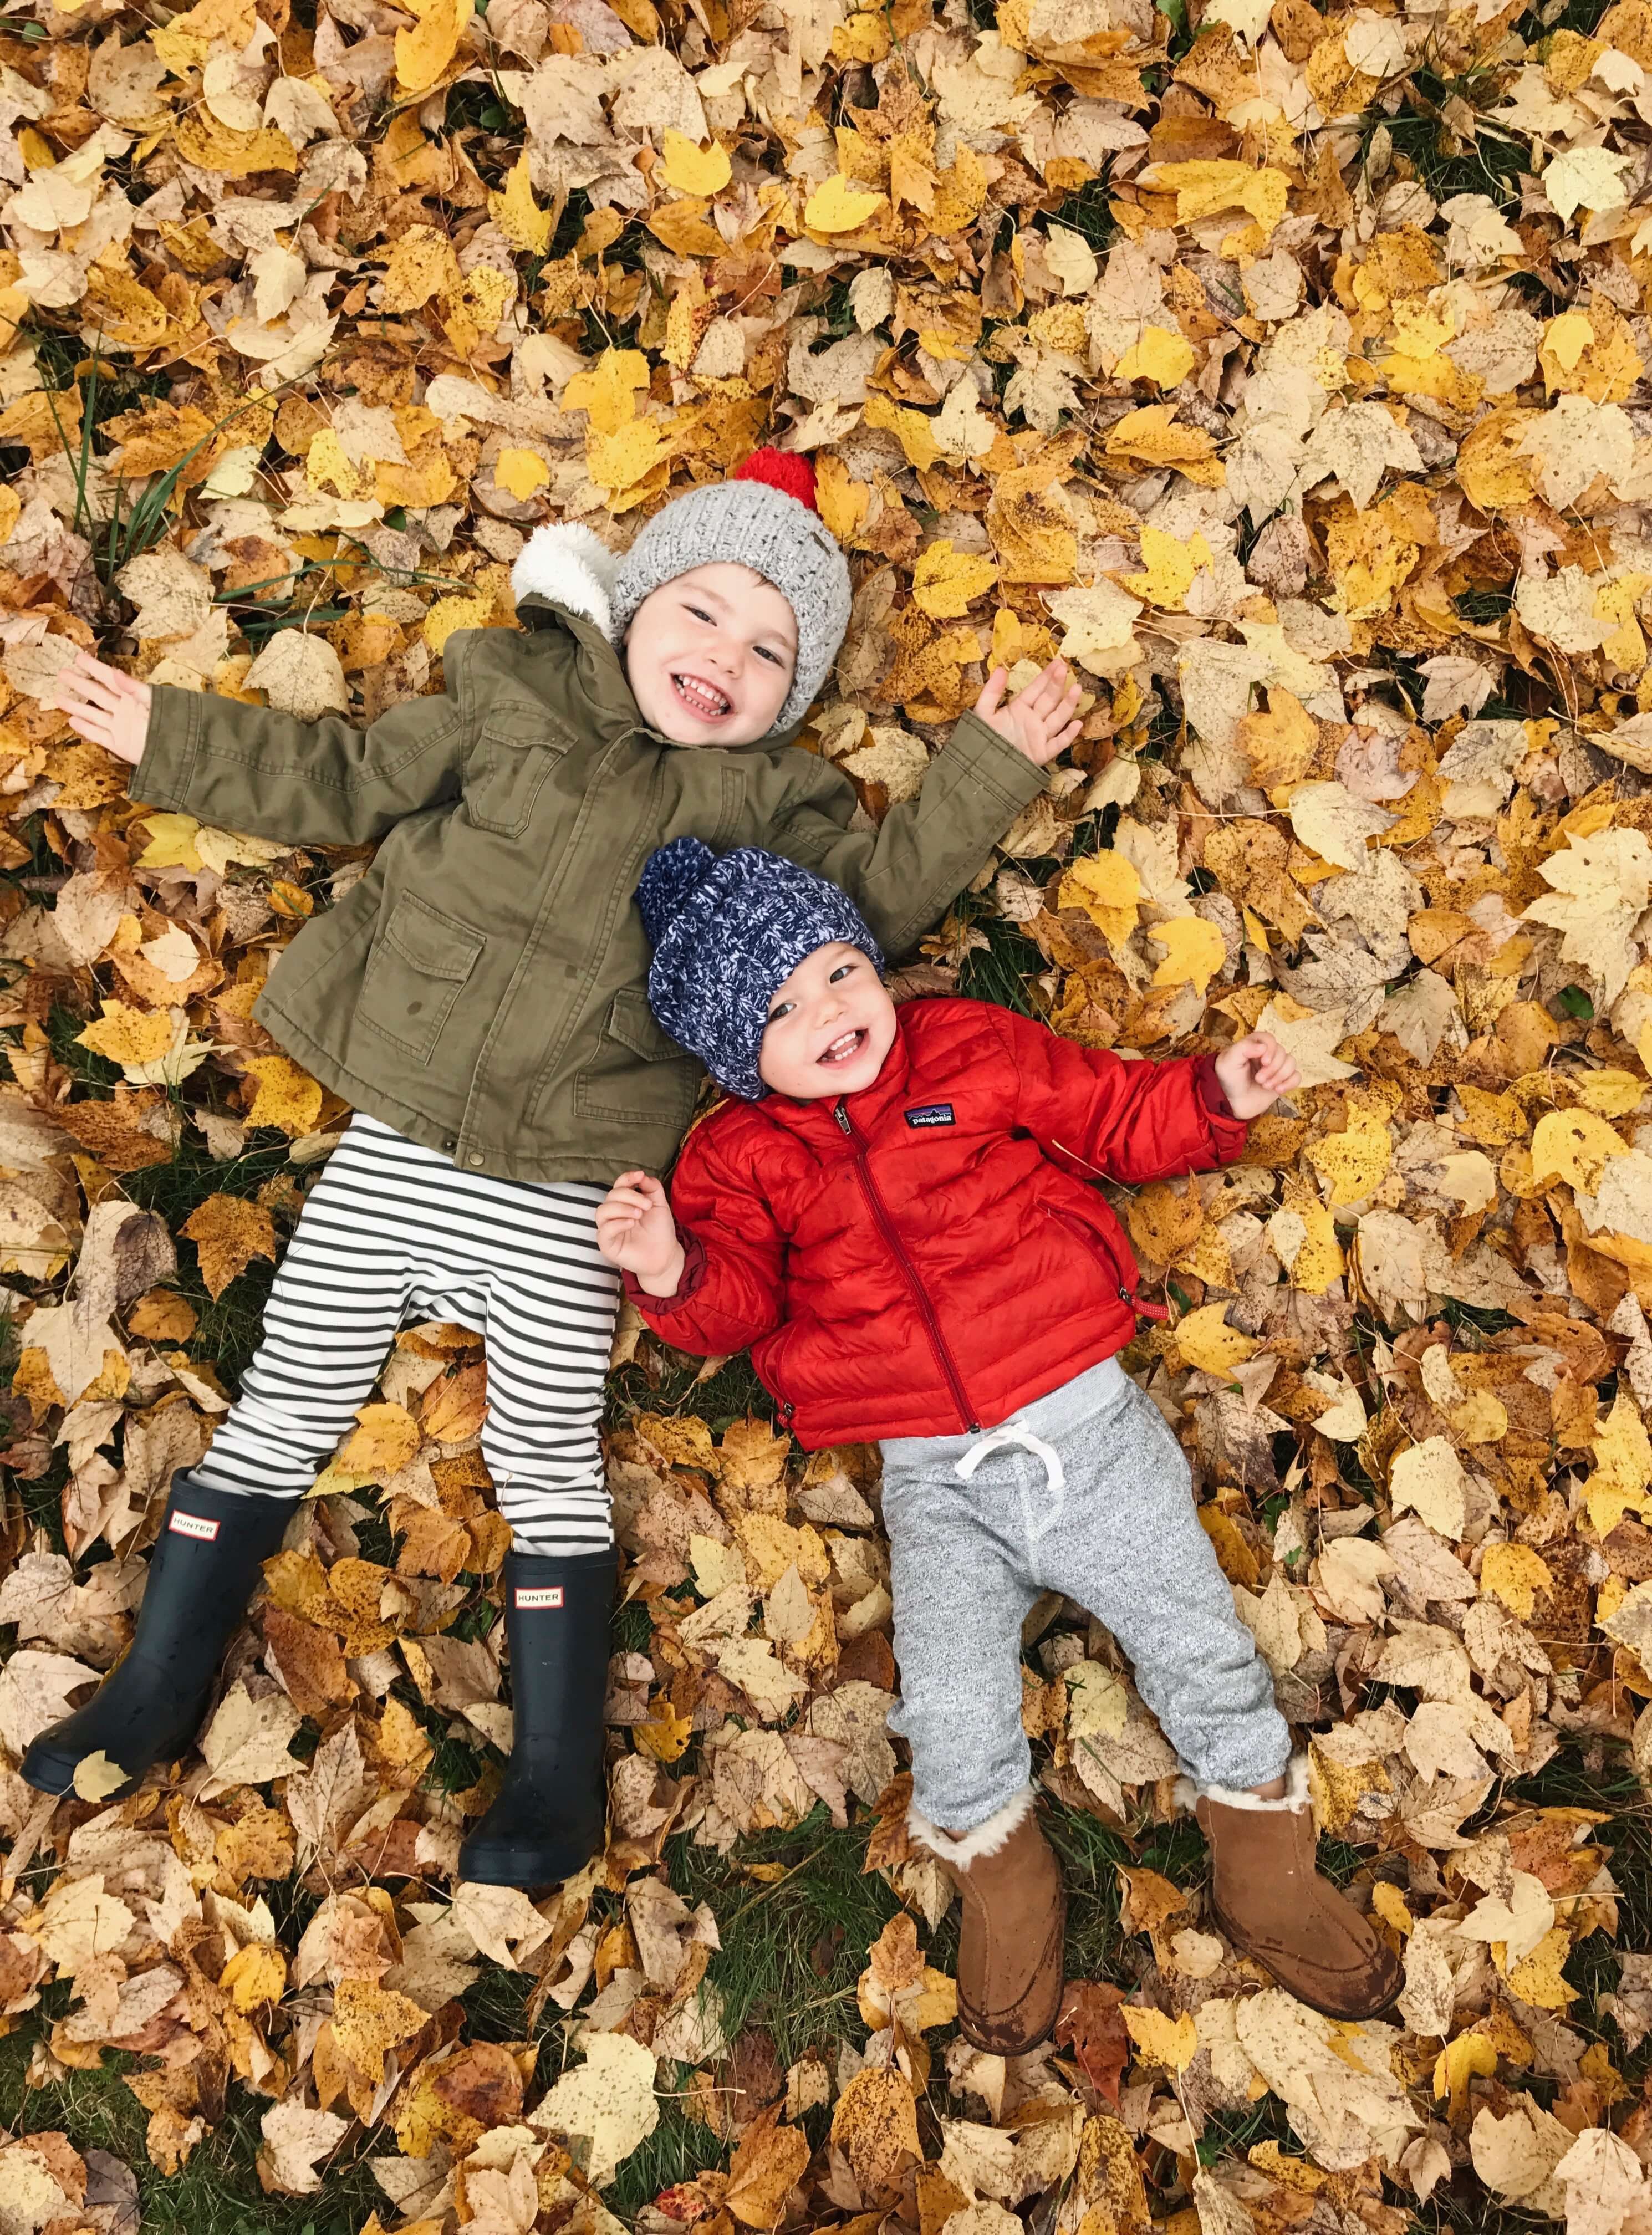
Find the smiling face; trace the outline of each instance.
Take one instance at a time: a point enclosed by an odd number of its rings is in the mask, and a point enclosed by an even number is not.
[[[731,561],[701,565],[661,586],[639,605],[627,631],[624,657],[633,694],[648,724],[676,744],[724,747],[753,743],[772,731],[792,683],[796,656],[796,626],[791,607],[781,593],[749,567]]]
[[[861,1091],[875,1081],[895,1036],[895,1009],[872,963],[862,951],[844,941],[833,941],[815,950],[795,968],[772,996],[758,1060],[759,1076],[771,1091],[800,1101]]]

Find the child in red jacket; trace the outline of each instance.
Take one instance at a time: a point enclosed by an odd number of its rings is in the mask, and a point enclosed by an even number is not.
[[[1401,1989],[1400,1968],[1368,1920],[1318,1874],[1306,1777],[1254,1643],[1196,1515],[1186,1460],[1160,1413],[1116,1363],[1136,1328],[1137,1272],[1124,1233],[1092,1180],[1147,1181],[1229,1163],[1242,1152],[1248,1120],[1298,1083],[1295,1065],[1268,1034],[1251,1035],[1212,1058],[1153,1064],[1083,1048],[1011,1012],[963,999],[891,1004],[875,940],[844,893],[810,873],[752,848],[722,856],[685,837],[652,856],[637,895],[654,951],[648,990],[656,1017],[735,1096],[689,1137],[666,1194],[639,1170],[622,1176],[598,1212],[599,1242],[651,1325],[672,1344],[701,1355],[751,1347],[755,1367],[804,1447],[880,1440],[902,1700],[892,1723],[913,1750],[912,1835],[939,1857],[964,1899],[958,1983],[962,2030],[985,2050],[1019,2055],[1048,2035],[1062,1998],[1064,1902],[1058,1865],[1037,1825],[1020,1707],[1020,1626],[1042,1591],[1057,1590],[1097,1616],[1133,1660],[1138,1688],[1182,1759],[1213,1855],[1215,1916],[1229,1937],[1302,2001],[1336,2018],[1374,2016]]]

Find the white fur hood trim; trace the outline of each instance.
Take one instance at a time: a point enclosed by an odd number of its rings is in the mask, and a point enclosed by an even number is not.
[[[1288,1767],[1285,1795],[1273,1799],[1263,1799],[1247,1790],[1200,1783],[1187,1775],[1177,1779],[1174,1796],[1179,1806],[1190,1810],[1198,1799],[1204,1798],[1226,1807],[1251,1812],[1292,1812],[1310,1806],[1308,1760],[1306,1754],[1293,1757]]]
[[[591,620],[612,643],[613,639],[612,588],[621,561],[587,526],[574,522],[537,528],[513,566],[511,575],[513,596],[519,602],[530,596],[541,596]]]
[[[1032,1812],[1037,1797],[1030,1783],[985,1822],[969,1832],[956,1837],[934,1825],[914,1805],[909,1806],[907,1821],[909,1836],[943,1862],[961,1869],[999,1852]]]

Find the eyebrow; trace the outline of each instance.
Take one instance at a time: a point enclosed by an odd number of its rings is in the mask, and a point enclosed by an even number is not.
[[[727,613],[736,610],[731,601],[711,587],[696,583],[689,586],[689,594],[705,600],[719,606]],[[796,645],[777,628],[767,627],[759,631],[759,639],[767,639],[777,645],[795,657]]]

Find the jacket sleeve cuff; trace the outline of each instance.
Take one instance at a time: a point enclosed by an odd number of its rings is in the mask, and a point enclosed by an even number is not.
[[[1208,1052],[1197,1059],[1194,1065],[1193,1082],[1196,1098],[1210,1124],[1217,1152],[1223,1162],[1230,1161],[1242,1151],[1248,1138],[1249,1123],[1238,1118],[1232,1110],[1216,1070],[1215,1055]]]
[[[660,1296],[644,1290],[628,1270],[622,1277],[625,1297],[634,1303],[646,1320],[665,1316],[690,1301],[705,1281],[707,1261],[704,1244],[694,1233],[678,1234],[684,1254],[684,1263],[676,1288],[669,1295]]]
[[[166,809],[182,808],[187,798],[198,749],[200,713],[204,695],[165,685],[151,685],[152,695],[144,750],[128,779],[128,796],[134,801]]]
[[[993,793],[1014,814],[1018,814],[1048,788],[1048,773],[1009,743],[972,710],[960,716],[937,765],[946,769],[954,780],[967,780]]]

